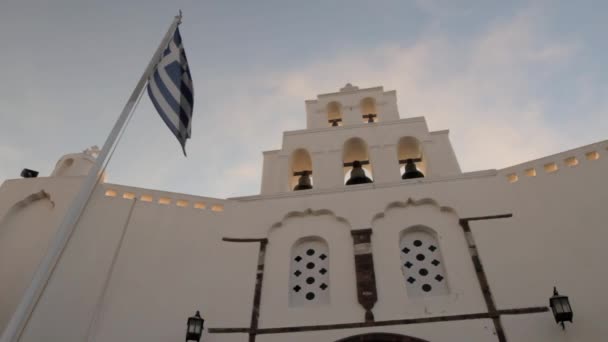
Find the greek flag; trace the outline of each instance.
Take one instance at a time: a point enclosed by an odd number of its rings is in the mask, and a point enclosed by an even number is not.
[[[191,135],[191,128],[193,104],[193,85],[180,33],[177,27],[172,39],[166,48],[162,53],[161,58],[155,69],[149,78],[147,90],[151,100],[156,109],[163,120],[176,137],[181,145],[185,156],[186,154],[185,147],[186,141]]]

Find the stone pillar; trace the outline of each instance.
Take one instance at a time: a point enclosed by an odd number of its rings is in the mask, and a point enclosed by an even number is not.
[[[366,309],[365,318],[366,323],[375,321],[372,309],[377,300],[377,294],[374,267],[373,258],[371,247],[371,240],[372,228],[367,229],[353,230],[351,234],[353,238],[357,286],[358,302]]]

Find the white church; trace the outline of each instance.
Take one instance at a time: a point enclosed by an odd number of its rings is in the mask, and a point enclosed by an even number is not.
[[[608,140],[501,169],[462,172],[446,130],[430,131],[424,117],[399,118],[396,92],[377,87],[361,89],[348,83],[343,89],[306,101],[307,129],[284,132],[281,149],[265,152],[260,195],[223,199],[145,189],[103,182],[98,184],[39,297],[16,336],[19,342],[59,341],[64,342],[158,342],[196,340],[208,342],[368,341],[391,342],[599,342],[608,340],[608,323],[603,321],[608,310],[608,183]],[[62,219],[96,157],[95,148],[61,157],[51,176],[9,179],[0,186],[0,332],[6,329],[48,248]]]

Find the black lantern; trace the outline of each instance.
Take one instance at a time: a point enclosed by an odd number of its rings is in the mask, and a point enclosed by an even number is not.
[[[570,305],[569,300],[567,296],[559,295],[559,294],[555,286],[553,295],[550,299],[550,306],[553,312],[555,319],[558,324],[561,324],[563,329],[565,329],[565,325],[564,322],[568,321],[572,323],[573,313],[572,309]]]
[[[187,328],[186,341],[195,341],[199,342],[202,334],[204,321],[201,317],[199,311],[196,311],[196,314],[193,316],[188,318],[187,324]]]
[[[37,171],[25,168],[21,171],[21,177],[26,178],[35,178],[38,176],[39,172]]]

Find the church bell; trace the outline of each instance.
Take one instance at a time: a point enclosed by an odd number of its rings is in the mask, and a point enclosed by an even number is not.
[[[402,175],[402,179],[404,179],[423,178],[424,174],[418,170],[415,163],[413,159],[407,159],[406,161],[404,174]]]
[[[346,182],[346,185],[372,183],[373,181],[365,175],[364,171],[361,165],[363,165],[358,161],[354,161],[350,179]]]
[[[313,189],[311,182],[310,176],[308,171],[302,171],[300,176],[298,180],[298,184],[294,187],[293,191]]]

